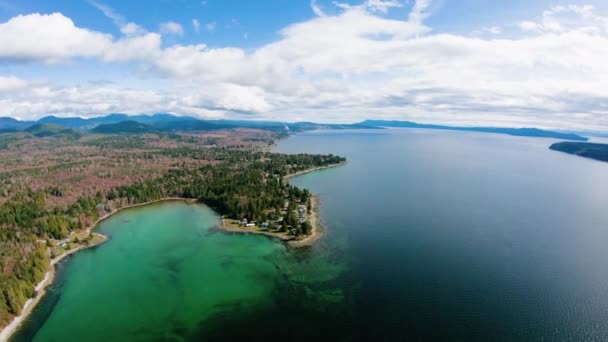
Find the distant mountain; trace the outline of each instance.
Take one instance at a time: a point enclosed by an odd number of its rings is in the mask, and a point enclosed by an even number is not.
[[[187,132],[216,130],[221,129],[235,127],[229,125],[223,124],[216,121],[207,121],[192,119],[186,119],[188,120],[168,121],[163,121],[157,122],[152,126],[155,128],[162,131],[183,131]]]
[[[22,130],[34,124],[34,122],[28,121],[22,121],[9,117],[0,117],[0,129]]]
[[[149,125],[151,125],[162,122],[180,121],[189,120],[197,120],[193,118],[176,116],[162,113],[151,115],[136,115],[130,116],[126,114],[115,113],[104,116],[88,118],[70,117],[64,117],[48,116],[40,119],[37,123],[50,123],[59,125],[78,130],[90,130],[99,125],[119,123],[125,121],[134,121]]]
[[[177,116],[170,114],[160,113],[150,115],[141,115],[129,116],[128,120],[136,121],[142,123],[150,125],[155,125],[163,123],[174,122],[199,121],[198,119],[192,117],[184,116]]]
[[[158,131],[157,129],[149,125],[142,123],[134,121],[129,120],[116,123],[106,124],[102,124],[95,127],[90,132],[94,133],[105,134],[134,134],[149,133]]]
[[[608,162],[608,144],[591,143],[569,142],[559,142],[561,143],[556,143],[550,146],[550,150],[558,151],[593,159],[601,161]]]
[[[23,131],[33,135],[40,138],[45,137],[54,137],[66,139],[78,139],[83,135],[81,133],[69,128],[54,124],[45,123],[41,124],[36,124],[29,127]]]
[[[420,124],[408,121],[396,121],[374,120],[368,120],[360,123],[360,125],[382,127],[414,128],[427,129],[449,130],[458,131],[469,131],[487,133],[505,134],[514,136],[531,137],[550,138],[580,141],[587,141],[588,138],[572,133],[568,133],[544,130],[533,128],[512,128],[490,127],[467,127],[449,126],[425,124]]]
[[[87,118],[72,117],[66,118],[51,116],[44,117],[36,122],[21,121],[8,117],[0,117],[0,129],[17,130],[22,130],[35,124],[53,124],[80,131],[124,133],[144,133],[157,131],[172,132],[184,131],[189,132],[239,128],[263,129],[284,133],[326,129],[363,129],[391,127],[433,129],[465,131],[505,134],[516,136],[539,137],[581,141],[589,140],[576,132],[542,130],[534,128],[465,127],[423,124],[407,121],[368,120],[355,124],[323,124],[311,122],[299,122],[291,123],[272,121],[235,120],[202,120],[191,117],[160,113],[149,115],[130,115],[115,113],[101,117]],[[138,126],[133,123],[139,123],[145,126]],[[106,126],[113,124],[122,124],[115,126]]]
[[[37,123],[42,124],[50,124],[57,125],[69,128],[81,130],[86,129],[95,125],[95,124],[91,123],[90,120],[77,117],[65,117],[47,116],[38,120]]]

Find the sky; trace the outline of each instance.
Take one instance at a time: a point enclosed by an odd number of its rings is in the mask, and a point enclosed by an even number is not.
[[[467,0],[149,0],[145,2],[112,0],[0,0],[0,115],[29,120],[49,115],[90,117],[114,113],[168,113],[212,119],[238,119],[350,123],[370,119],[408,120],[426,123],[608,131],[608,2],[596,0],[579,1],[519,0],[501,1]]]

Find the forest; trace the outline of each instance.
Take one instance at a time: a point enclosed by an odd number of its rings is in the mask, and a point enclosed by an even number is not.
[[[288,155],[252,150],[212,146],[192,147],[186,146],[129,151],[128,158],[157,165],[162,160],[162,172],[157,170],[154,177],[129,177],[135,181],[109,188],[91,187],[97,191],[84,191],[81,179],[64,184],[58,182],[52,186],[38,187],[34,189],[15,180],[42,176],[47,172],[52,172],[48,179],[56,179],[55,172],[59,170],[88,167],[92,162],[84,163],[82,167],[73,157],[66,157],[63,164],[44,168],[42,172],[39,168],[0,173],[0,189],[6,197],[0,204],[0,286],[2,290],[0,301],[0,326],[6,325],[14,315],[18,315],[26,300],[34,295],[35,286],[44,276],[48,269],[52,243],[66,238],[71,232],[86,228],[102,216],[124,207],[161,199],[174,197],[199,200],[214,209],[220,214],[235,219],[262,222],[288,205],[287,214],[284,219],[285,227],[293,228],[298,234],[307,234],[311,226],[307,223],[299,223],[292,213],[295,204],[309,205],[310,195],[308,190],[298,188],[285,182],[284,176],[300,171],[345,162],[344,158],[332,155]],[[82,195],[70,198],[66,193],[80,191]],[[107,150],[107,146],[98,146],[95,151]],[[137,167],[137,163],[131,162],[132,167]]]

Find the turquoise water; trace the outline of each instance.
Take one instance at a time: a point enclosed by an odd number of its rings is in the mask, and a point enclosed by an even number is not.
[[[608,164],[550,151],[551,139],[531,139],[487,134],[414,130],[384,130],[380,131],[323,131],[297,135],[279,143],[278,152],[334,153],[348,157],[348,165],[296,177],[292,182],[321,195],[321,215],[328,232],[313,248],[294,251],[273,240],[258,236],[227,235],[213,230],[218,218],[206,207],[173,203],[126,211],[103,223],[99,229],[113,238],[108,243],[80,253],[61,265],[57,280],[17,340],[56,341],[89,340],[181,341],[216,340],[461,340],[608,340],[608,174]]]

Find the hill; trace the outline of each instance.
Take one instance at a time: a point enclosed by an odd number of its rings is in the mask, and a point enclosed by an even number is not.
[[[78,139],[82,136],[82,134],[72,129],[57,125],[51,124],[45,123],[47,124],[36,124],[29,127],[23,131],[29,133],[32,135],[40,138],[47,137],[54,137],[73,140]]]
[[[559,142],[561,143],[556,143],[550,146],[550,150],[558,151],[583,157],[597,160],[601,161],[608,162],[608,144],[591,143],[569,142]]]
[[[128,120],[130,121],[124,121],[117,123],[106,124],[102,124],[96,127],[91,130],[92,133],[105,134],[136,134],[156,132],[157,129],[149,125],[134,121]]]
[[[487,133],[503,134],[515,136],[529,137],[550,138],[580,141],[587,141],[588,138],[572,133],[568,133],[544,130],[533,128],[513,128],[491,127],[467,127],[421,124],[409,121],[396,121],[374,120],[368,120],[360,123],[360,125],[382,127],[412,128],[445,130],[462,131],[467,131]]]
[[[0,117],[0,129],[17,130],[21,130],[26,128],[32,125],[35,122],[26,121],[22,121],[9,117]]]
[[[234,128],[235,126],[214,122],[192,119],[186,119],[188,120],[166,121],[162,121],[155,123],[153,127],[159,130],[164,131],[170,131],[174,132],[179,131],[186,132],[203,131],[207,131],[223,129],[228,128]]]
[[[153,125],[158,123],[165,122],[191,120],[195,120],[197,119],[187,117],[177,116],[169,114],[161,113],[150,115],[143,114],[130,116],[126,114],[116,113],[98,117],[87,118],[75,117],[67,117],[47,116],[40,119],[35,123],[54,124],[81,131],[90,130],[100,125],[107,124],[113,124],[125,121],[135,121],[149,125]],[[22,129],[34,123],[30,122],[25,125],[20,125],[20,121],[14,120],[18,123],[13,123],[9,128],[13,128],[16,124],[21,126],[16,129]],[[2,128],[2,124],[0,121],[0,128]]]

